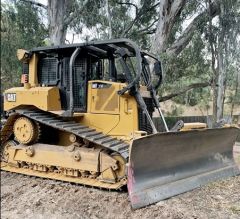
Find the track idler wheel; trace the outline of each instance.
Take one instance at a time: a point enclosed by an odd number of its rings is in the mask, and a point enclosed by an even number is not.
[[[16,146],[17,144],[15,141],[11,140],[10,140],[6,142],[1,146],[1,161],[7,163],[8,163],[9,155],[9,147]]]
[[[122,179],[122,178],[126,177],[126,161],[121,155],[117,154],[116,154],[112,156],[114,157],[113,158],[118,161],[118,168],[119,169],[115,170],[116,175],[118,179]]]
[[[14,134],[17,141],[22,144],[32,144],[38,141],[40,134],[40,127],[38,123],[29,119],[25,117],[20,117],[15,121],[13,129]]]

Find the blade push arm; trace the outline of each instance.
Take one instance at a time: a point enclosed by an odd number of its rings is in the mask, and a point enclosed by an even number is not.
[[[121,49],[117,51],[117,55],[120,56],[120,62],[124,70],[126,76],[126,80],[128,84],[127,86],[118,92],[119,95],[123,95],[125,92],[129,90],[130,95],[134,96],[139,106],[146,116],[149,123],[150,124],[154,134],[157,133],[157,130],[155,126],[147,109],[147,107],[142,96],[141,95],[139,91],[139,83],[136,83],[134,79],[133,81],[133,75],[130,70],[126,62],[127,52],[125,51],[127,50]]]

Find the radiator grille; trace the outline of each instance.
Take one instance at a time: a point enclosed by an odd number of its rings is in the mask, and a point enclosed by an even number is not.
[[[86,59],[80,58],[82,57],[77,57],[74,64],[73,69],[73,90],[74,106],[74,110],[80,112],[86,111],[86,88],[87,84],[86,77],[86,70],[87,66]],[[67,100],[69,99],[70,85],[70,68],[69,61],[70,63],[70,58],[65,58],[63,59],[62,72],[62,76],[63,80],[62,83],[64,87],[67,94]],[[64,106],[65,107],[66,103]]]
[[[82,111],[86,110],[86,88],[86,82],[87,84],[86,77],[86,59],[78,58],[80,59],[76,59],[74,66],[73,82],[73,86],[74,104],[74,109],[77,110]]]
[[[55,58],[42,58],[44,59],[40,59],[38,65],[38,79],[40,84],[53,85],[55,85],[57,82],[57,70],[58,60]]]
[[[153,133],[152,132],[152,128],[149,122],[148,121],[146,116],[140,108],[138,110],[139,126],[139,130],[144,131],[145,131],[149,134]],[[152,119],[152,115],[154,110],[153,102],[151,98],[144,98],[145,103],[147,106],[148,111]]]
[[[63,83],[66,88],[67,91],[70,91],[70,87],[69,72],[69,64],[70,58],[64,58],[63,61]]]
[[[23,63],[22,68],[22,74],[29,74],[29,64],[27,63]]]

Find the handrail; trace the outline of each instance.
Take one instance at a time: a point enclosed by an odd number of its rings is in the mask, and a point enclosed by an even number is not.
[[[73,68],[75,61],[75,60],[81,49],[81,48],[77,47],[79,48],[76,48],[72,55],[71,54],[69,65],[69,74],[70,90],[70,96],[69,107],[70,113],[72,116],[74,109],[74,102],[73,85]]]

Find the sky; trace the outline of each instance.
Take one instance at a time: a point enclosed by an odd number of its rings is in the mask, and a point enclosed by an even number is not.
[[[45,5],[47,5],[47,0],[35,0],[35,1]]]

